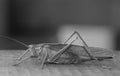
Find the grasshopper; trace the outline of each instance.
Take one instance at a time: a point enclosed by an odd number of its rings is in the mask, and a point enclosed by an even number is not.
[[[36,58],[40,61],[40,65],[43,70],[44,64],[48,63],[63,64],[72,64],[84,62],[94,60],[101,61],[107,59],[113,59],[113,53],[111,51],[102,49],[103,48],[90,47],[89,48],[87,44],[81,36],[77,31],[74,31],[70,37],[62,44],[58,43],[47,43],[37,44],[27,45],[17,40],[14,40],[24,45],[29,48],[22,54],[22,55],[17,58],[18,62],[14,64],[16,66],[28,59],[31,58]],[[76,41],[79,38],[81,40],[84,46],[76,45],[71,44]],[[77,36],[74,40],[69,43],[67,43],[74,35],[78,35]],[[31,54],[30,56],[26,57],[24,57],[29,51]],[[108,53],[104,55],[103,55],[104,53]]]

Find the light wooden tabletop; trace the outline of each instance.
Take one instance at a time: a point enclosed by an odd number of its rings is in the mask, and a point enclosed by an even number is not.
[[[30,59],[26,61],[18,66],[11,66],[15,63],[15,59],[23,53],[25,51],[11,50],[1,50],[0,53],[0,76],[120,76],[120,55],[119,57],[120,53],[118,52],[117,51],[116,56],[114,60],[106,60],[101,62],[93,61],[75,65],[71,64],[73,65],[63,65],[49,64],[45,66],[43,70],[40,67],[40,65],[38,61],[36,60],[38,59]],[[107,67],[102,67],[100,66],[105,66]]]

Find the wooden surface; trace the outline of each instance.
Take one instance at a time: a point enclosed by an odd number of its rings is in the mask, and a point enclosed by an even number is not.
[[[40,68],[39,62],[35,59],[30,59],[28,60],[16,67],[15,66],[11,66],[15,63],[15,59],[23,53],[23,51],[11,51],[13,50],[9,51],[3,50],[4,51],[0,51],[0,76],[120,76],[120,55],[118,51],[116,54],[116,56],[114,60],[106,60],[101,62],[93,61],[80,64],[74,65],[60,65],[50,64],[46,65],[44,69],[43,70],[41,69]],[[106,67],[102,67],[100,66],[108,66]]]

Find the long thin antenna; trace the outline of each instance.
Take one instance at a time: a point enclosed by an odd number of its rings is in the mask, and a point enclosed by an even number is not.
[[[27,47],[28,47],[28,45],[20,41],[7,36],[0,35],[0,37],[8,39],[14,41]]]

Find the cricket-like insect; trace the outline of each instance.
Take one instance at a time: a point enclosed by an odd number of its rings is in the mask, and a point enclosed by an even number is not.
[[[18,65],[24,61],[30,58],[37,58],[40,62],[41,68],[43,68],[44,64],[49,63],[64,64],[70,64],[79,63],[87,61],[96,60],[101,61],[107,59],[113,59],[113,55],[114,55],[112,51],[100,48],[92,47],[88,47],[88,46],[81,36],[76,30],[63,44],[57,43],[47,43],[37,44],[31,45],[27,45],[17,40],[14,40],[26,46],[27,47],[29,48],[17,59],[18,61],[19,62],[14,64],[14,65]],[[76,45],[71,44],[79,38],[80,40],[81,38],[82,43],[83,41],[84,46]],[[68,44],[66,43],[75,35],[77,35],[76,39],[75,39]],[[31,55],[27,57],[24,58],[24,56],[29,52],[31,52]]]

